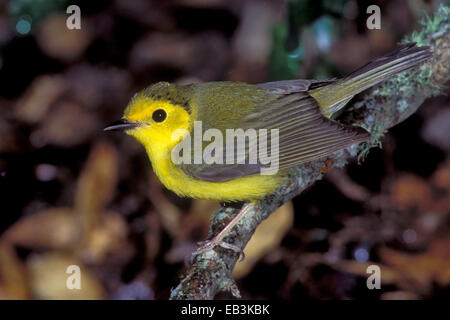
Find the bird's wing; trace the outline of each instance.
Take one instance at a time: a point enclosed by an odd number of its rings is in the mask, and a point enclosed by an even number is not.
[[[294,93],[279,95],[277,99],[269,99],[267,104],[260,105],[247,114],[241,123],[241,128],[245,131],[249,129],[255,129],[259,134],[261,129],[267,129],[267,139],[261,139],[260,134],[257,139],[251,139],[242,147],[236,147],[233,164],[184,164],[180,167],[189,175],[197,179],[211,181],[225,181],[261,173],[261,169],[270,166],[260,159],[261,154],[257,153],[257,163],[250,163],[250,153],[265,147],[267,151],[265,155],[278,161],[279,170],[292,167],[324,157],[336,151],[357,143],[368,140],[370,136],[364,129],[357,127],[344,125],[323,116],[317,103],[307,92],[302,92],[299,85]],[[275,135],[274,130],[278,132],[278,143],[272,143],[271,137]],[[235,163],[240,158],[245,158],[245,163]],[[225,134],[224,137],[224,149],[218,150],[225,155]],[[279,84],[275,86],[269,85],[269,91],[276,87],[280,88]],[[284,89],[288,91],[293,89]]]

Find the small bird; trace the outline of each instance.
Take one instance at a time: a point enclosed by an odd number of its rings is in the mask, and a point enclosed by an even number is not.
[[[251,207],[255,201],[274,192],[288,180],[288,169],[315,160],[326,157],[332,153],[351,145],[367,141],[372,136],[361,127],[345,125],[334,120],[345,105],[357,94],[401,72],[415,67],[431,58],[432,53],[429,47],[418,47],[411,42],[365,65],[342,79],[312,80],[296,80],[251,84],[236,82],[212,82],[184,85],[178,85],[160,82],[138,92],[130,101],[121,120],[108,125],[104,130],[121,130],[135,138],[144,146],[156,175],[166,187],[182,197],[219,200],[223,202],[246,201],[241,210],[215,238],[205,243],[195,254],[219,246],[238,251],[234,246],[223,241],[227,233]],[[218,156],[215,162],[200,161],[195,155],[194,148],[182,149],[182,156],[198,161],[183,162],[174,161],[173,151],[194,134],[194,128],[201,123],[201,137],[211,128],[225,137],[229,129],[256,130],[276,130],[278,138],[269,143],[263,139],[250,139],[227,159],[233,161],[222,161]],[[262,170],[268,166],[262,160],[250,161],[250,151],[266,147],[267,154],[276,155],[277,172],[273,174],[262,174]],[[223,144],[215,149],[215,155],[225,154],[233,144]],[[204,139],[199,143],[203,149],[208,141]],[[245,161],[236,161],[239,156]]]

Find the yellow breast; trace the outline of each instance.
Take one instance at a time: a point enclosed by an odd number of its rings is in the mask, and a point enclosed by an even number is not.
[[[278,175],[257,175],[239,178],[224,182],[214,182],[198,180],[191,177],[186,174],[172,162],[169,154],[154,154],[147,149],[154,170],[159,179],[166,187],[180,196],[223,201],[236,201],[257,200],[268,194],[272,193],[287,180],[285,177]]]

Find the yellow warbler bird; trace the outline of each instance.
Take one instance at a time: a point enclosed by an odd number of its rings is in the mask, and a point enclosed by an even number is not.
[[[429,59],[432,55],[429,47],[418,47],[413,44],[407,44],[371,62],[342,79],[318,80],[297,80],[252,84],[236,82],[213,82],[185,85],[176,85],[163,82],[157,83],[139,92],[133,97],[120,120],[108,126],[104,130],[122,130],[135,138],[145,147],[155,173],[166,187],[181,196],[224,201],[249,201],[219,235],[202,247],[197,253],[219,245],[231,249],[237,249],[222,241],[226,234],[251,207],[251,202],[272,193],[288,180],[287,172],[289,168],[327,156],[338,150],[370,139],[370,134],[362,128],[345,125],[333,120],[333,116],[356,94],[399,73],[412,68]],[[243,133],[244,137],[240,144],[237,137]],[[269,167],[273,169],[271,173],[263,171]]]

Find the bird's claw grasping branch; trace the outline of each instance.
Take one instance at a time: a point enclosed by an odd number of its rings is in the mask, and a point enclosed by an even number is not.
[[[348,161],[366,153],[369,148],[379,143],[379,139],[388,129],[404,120],[416,111],[426,98],[439,94],[444,83],[449,79],[450,71],[450,7],[442,5],[433,17],[427,17],[422,23],[422,29],[408,37],[404,42],[416,42],[418,46],[430,45],[434,53],[433,59],[429,62],[416,69],[401,74],[368,91],[349,105],[349,111],[345,117],[346,121],[365,127],[373,135],[373,144],[355,145],[332,154],[332,167],[344,167]],[[217,246],[197,255],[181,281],[171,292],[171,299],[212,299],[220,291],[230,291],[236,298],[241,296],[231,273],[240,255],[234,251]],[[265,197],[252,207],[232,230],[227,235],[224,240],[233,246],[243,251],[258,225],[280,206],[299,194],[317,180],[322,179],[324,168],[328,168],[330,162],[323,159],[291,169],[291,179],[289,183],[280,187],[275,194]],[[231,207],[223,206],[212,215],[208,239],[211,239],[223,229],[239,210]],[[359,121],[353,118],[357,113]]]

